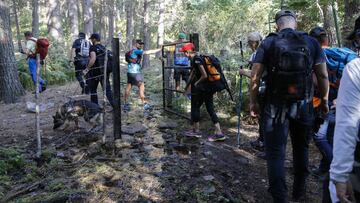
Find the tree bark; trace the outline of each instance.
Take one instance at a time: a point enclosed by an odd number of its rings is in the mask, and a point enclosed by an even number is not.
[[[16,61],[14,53],[14,46],[12,42],[12,34],[10,24],[10,15],[9,8],[5,1],[0,1],[0,62],[0,99],[6,103],[11,103],[16,102],[18,98],[24,94],[25,92],[19,80],[18,72],[17,67]]]
[[[48,14],[47,12],[48,20],[47,26],[48,28],[48,33],[50,37],[57,41],[63,41],[62,18],[61,20],[60,13],[60,4],[59,0],[49,0],[48,3]]]
[[[162,44],[163,44],[164,40],[164,27],[165,29],[164,22],[164,21],[165,2],[162,0],[159,1],[159,2],[159,15],[158,28],[157,45],[159,49]],[[158,58],[161,54],[160,51],[157,55]]]
[[[115,10],[114,0],[108,0],[108,5],[107,5],[109,25],[108,36],[108,44],[110,44],[114,35],[114,8]]]
[[[354,28],[355,20],[359,15],[360,11],[360,1],[358,0],[344,0],[344,6],[345,4],[344,13],[345,13],[344,18],[343,26],[342,31],[343,44],[346,46],[350,46],[351,44],[351,42],[346,39],[351,32],[352,32]]]
[[[84,30],[87,36],[90,36],[93,32],[93,24],[94,26],[93,19],[94,16],[93,11],[93,4],[92,0],[84,0],[84,22],[85,22],[84,26]]]
[[[324,28],[327,32],[329,40],[329,46],[336,45],[337,40],[336,35],[335,25],[334,21],[333,12],[331,4],[327,3],[327,4],[323,6],[324,20]]]
[[[79,31],[78,11],[78,4],[76,0],[68,0],[68,12],[70,23],[70,33],[73,41],[77,38]]]
[[[144,8],[143,12],[144,16],[144,34],[143,32],[144,40],[144,50],[149,50],[150,46],[150,37],[149,20],[149,5],[150,1],[148,0],[144,0]],[[150,59],[149,55],[144,55],[143,58],[143,62],[142,64],[144,69],[149,68],[150,66],[150,62],[149,57]]]
[[[39,35],[39,4],[38,0],[32,0],[32,32],[34,37],[38,37]]]
[[[17,39],[18,49],[20,53],[22,50],[21,38],[20,29],[18,17],[18,5],[16,1],[14,0],[13,1],[13,9],[15,20],[16,27]]]
[[[125,10],[126,8],[126,44],[128,49],[130,49],[132,48],[133,34],[133,16],[134,8],[133,1],[131,0],[127,0],[126,5],[127,3]]]
[[[143,27],[143,20],[140,16],[139,18],[140,13],[138,12],[142,11],[143,7],[143,3],[142,5],[141,1],[135,1],[133,4],[133,38],[138,39],[136,38],[140,38],[143,32],[143,30],[141,30]],[[140,15],[143,16],[143,14]]]

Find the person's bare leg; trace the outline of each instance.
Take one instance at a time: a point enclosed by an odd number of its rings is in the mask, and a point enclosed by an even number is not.
[[[180,89],[180,81],[176,81],[175,84],[176,82],[176,90],[179,91]]]
[[[124,99],[124,103],[127,104],[128,97],[129,97],[132,86],[131,84],[127,84],[126,88],[125,89]]]
[[[145,87],[143,82],[141,82],[138,87],[139,87],[139,95],[143,105],[146,103],[145,98],[145,93],[144,95]]]
[[[215,134],[218,135],[222,134],[221,127],[220,128],[220,123],[216,123],[215,126]]]

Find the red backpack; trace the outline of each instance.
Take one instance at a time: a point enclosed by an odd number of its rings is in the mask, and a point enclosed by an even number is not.
[[[48,53],[48,48],[50,44],[48,39],[46,38],[39,38],[39,39],[35,41],[36,40],[30,39],[36,43],[36,50],[34,54],[36,57],[36,54],[40,54],[40,60],[44,60],[46,57]]]

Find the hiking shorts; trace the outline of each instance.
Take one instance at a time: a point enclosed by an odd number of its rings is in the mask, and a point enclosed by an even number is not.
[[[139,86],[142,81],[143,83],[143,77],[141,73],[127,73],[127,79],[128,77],[127,84],[129,84]]]
[[[175,68],[174,71],[174,78],[176,82],[179,82],[182,76],[182,80],[186,82],[188,81],[190,74],[189,69]]]

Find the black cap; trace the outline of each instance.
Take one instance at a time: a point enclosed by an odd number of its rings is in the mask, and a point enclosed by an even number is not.
[[[137,39],[135,42],[139,44],[144,44],[144,43],[141,39]]]
[[[290,10],[280,10],[280,11],[276,13],[275,18],[275,22],[280,18],[284,16],[292,16],[295,20],[296,18],[296,16],[294,12]]]
[[[350,40],[354,40],[357,36],[356,34],[358,33],[356,33],[358,29],[359,31],[360,27],[360,16],[355,20],[355,24],[354,29],[348,36],[347,39]]]
[[[327,33],[325,29],[321,27],[317,27],[313,28],[310,32],[309,35],[315,38],[317,38],[321,36],[322,35],[327,35]]]
[[[98,41],[100,41],[101,38],[99,34],[97,33],[93,33],[90,38],[90,39],[94,39]]]
[[[79,32],[78,37],[81,38],[85,38],[86,36],[86,34],[82,32]]]

